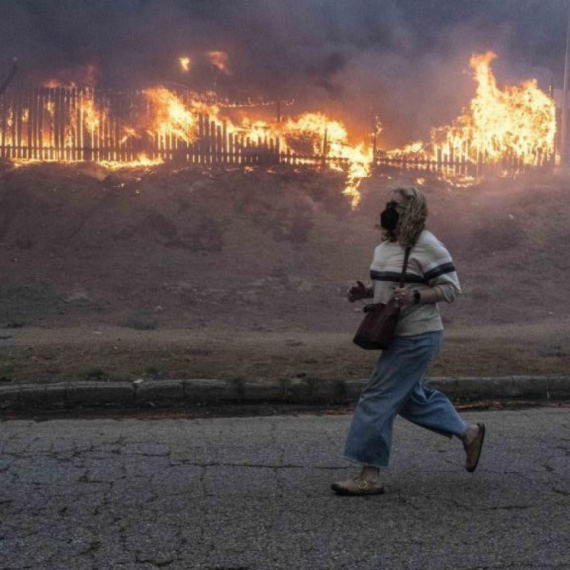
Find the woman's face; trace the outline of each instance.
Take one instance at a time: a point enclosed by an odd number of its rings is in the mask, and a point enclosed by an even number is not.
[[[406,203],[406,198],[403,196],[398,192],[393,192],[390,199],[391,201],[395,202],[401,206],[404,207]],[[399,211],[401,211],[401,208],[398,208]]]

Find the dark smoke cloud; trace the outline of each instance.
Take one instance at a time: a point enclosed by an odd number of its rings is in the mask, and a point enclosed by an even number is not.
[[[6,71],[12,56],[20,57],[19,82],[38,83],[62,71],[93,63],[100,68],[100,83],[112,87],[142,86],[161,81],[186,82],[197,88],[215,87],[231,96],[262,95],[273,97],[295,97],[302,110],[325,108],[364,132],[376,111],[382,118],[388,143],[401,143],[426,134],[430,126],[446,123],[458,113],[473,93],[473,82],[467,70],[470,53],[492,49],[500,55],[495,67],[500,80],[517,81],[535,75],[545,89],[553,78],[559,84],[562,70],[567,1],[558,0],[85,0],[0,0],[0,63]],[[210,50],[224,50],[230,54],[231,76],[215,72],[203,54]],[[182,76],[176,62],[181,53],[192,56],[194,65],[191,75]]]

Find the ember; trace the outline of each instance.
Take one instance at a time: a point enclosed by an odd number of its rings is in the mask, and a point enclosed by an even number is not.
[[[211,64],[215,67],[221,72],[228,75],[230,74],[228,67],[229,58],[228,54],[222,51],[211,51],[207,54]]]
[[[182,70],[184,72],[189,72],[190,70],[191,61],[189,57],[184,56],[179,58],[179,62]]]

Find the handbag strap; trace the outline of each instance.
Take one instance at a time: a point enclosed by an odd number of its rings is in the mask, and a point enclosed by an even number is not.
[[[407,247],[405,251],[404,263],[403,265],[402,272],[400,278],[399,288],[403,288],[404,286],[406,270],[407,270],[408,262],[411,250],[411,247]]]

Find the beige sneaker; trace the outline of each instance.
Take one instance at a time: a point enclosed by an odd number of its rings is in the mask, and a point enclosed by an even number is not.
[[[335,482],[331,485],[332,490],[339,495],[363,495],[382,494],[384,493],[384,489],[379,479],[362,477],[360,474],[343,481]]]
[[[485,434],[485,423],[477,423],[478,428],[478,433],[471,443],[467,444],[463,444],[466,455],[466,460],[465,467],[468,472],[474,472],[478,465],[483,445]]]

